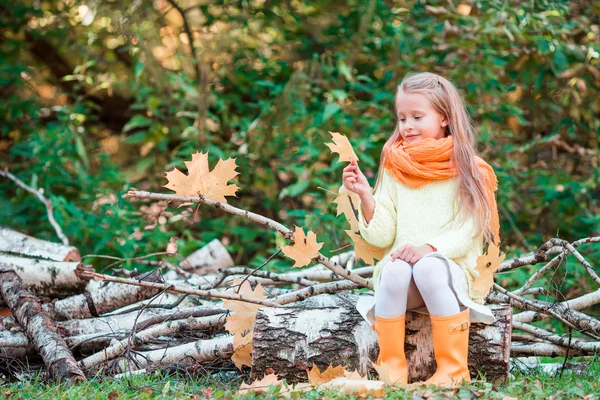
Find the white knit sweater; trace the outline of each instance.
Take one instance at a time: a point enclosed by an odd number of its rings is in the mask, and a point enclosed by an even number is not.
[[[384,257],[375,266],[373,280],[376,292],[382,265],[391,259],[390,254],[400,246],[407,243],[416,246],[427,244],[434,246],[437,251],[460,266],[465,273],[469,289],[469,295],[473,301],[482,304],[484,300],[472,292],[472,281],[479,274],[475,270],[478,256],[483,253],[483,235],[475,237],[473,218],[465,218],[463,224],[460,217],[452,220],[457,208],[457,191],[459,182],[457,177],[433,182],[418,188],[413,188],[396,181],[384,168],[380,185],[374,194],[375,206],[373,218],[367,223],[363,216],[359,205],[359,230],[366,242],[378,247],[385,248]]]

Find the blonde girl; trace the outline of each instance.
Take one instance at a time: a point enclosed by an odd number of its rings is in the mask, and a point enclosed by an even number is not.
[[[413,310],[430,314],[437,371],[425,384],[453,384],[471,380],[467,364],[469,329],[471,322],[493,323],[495,319],[476,292],[472,290],[473,279],[477,278],[476,261],[486,243],[499,243],[499,225],[495,195],[497,180],[492,168],[476,154],[473,127],[460,94],[450,81],[434,73],[420,73],[407,75],[398,87],[395,97],[397,124],[392,134],[383,147],[375,189],[371,187],[355,161],[343,170],[343,185],[360,196],[359,227],[361,235],[368,243],[385,249],[384,256],[374,268],[375,300],[360,301],[357,307],[377,332],[380,351],[378,362],[387,364],[390,369],[390,379],[398,384],[407,384],[408,370],[404,349],[406,310]]]

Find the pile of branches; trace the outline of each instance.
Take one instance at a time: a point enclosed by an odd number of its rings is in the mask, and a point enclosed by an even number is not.
[[[2,227],[0,234],[0,293],[6,316],[0,317],[0,356],[14,361],[40,357],[52,377],[78,381],[98,372],[113,375],[181,365],[214,364],[229,361],[234,353],[234,336],[224,328],[230,313],[223,305],[223,299],[268,307],[280,307],[297,303],[318,295],[345,292],[360,288],[372,288],[373,267],[353,268],[354,252],[348,252],[329,258],[320,254],[314,267],[283,273],[266,272],[261,270],[278,252],[257,269],[235,266],[220,241],[214,241],[176,265],[163,261],[150,261],[152,255],[129,259],[144,264],[159,264],[160,268],[144,274],[123,270],[111,275],[98,273],[92,266],[82,263],[77,249],[68,245],[45,242]],[[572,243],[559,239],[552,239],[542,245],[536,252],[503,262],[497,273],[508,273],[526,266],[535,266],[536,272],[517,290],[508,290],[496,283],[486,300],[488,304],[509,304],[514,308],[511,356],[548,356],[591,355],[600,351],[600,321],[582,311],[600,303],[600,291],[596,290],[572,299],[547,300],[555,295],[548,288],[532,286],[541,278],[557,273],[568,257],[573,257],[582,264],[595,282],[600,285],[600,278],[578,249],[581,245],[600,242],[600,237],[589,237]],[[244,218],[278,231],[291,241],[293,232],[276,221],[202,196],[177,196],[134,191],[128,194],[132,197],[160,200],[201,203]],[[565,337],[534,326],[533,321],[556,319],[586,338]],[[237,293],[236,288],[246,281],[264,286],[266,298],[260,299]],[[116,259],[116,263],[128,260]]]

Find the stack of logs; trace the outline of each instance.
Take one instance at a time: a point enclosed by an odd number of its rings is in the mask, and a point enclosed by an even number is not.
[[[220,299],[196,294],[208,290],[221,292],[231,288],[234,278],[245,278],[253,285],[260,282],[274,307],[265,306],[258,311],[254,331],[251,376],[260,379],[269,369],[291,382],[306,381],[306,370],[315,365],[322,369],[330,364],[343,365],[349,370],[357,369],[362,375],[373,370],[370,361],[375,361],[378,353],[376,335],[355,307],[359,297],[372,294],[356,294],[354,283],[346,281],[320,264],[313,267],[279,274],[236,267],[223,245],[216,239],[176,265],[162,261],[161,268],[144,274],[123,270],[124,277],[111,281],[91,279],[93,269],[83,264],[76,248],[37,239],[0,226],[0,342],[0,364],[9,365],[5,361],[30,363],[41,358],[51,377],[78,381],[97,373],[117,375],[173,366],[189,366],[227,364],[232,367],[233,337],[224,327],[228,314]],[[512,307],[505,304],[489,305],[498,320],[491,326],[472,324],[469,362],[473,377],[482,372],[490,381],[507,380],[511,353]],[[406,351],[411,371],[411,380],[426,379],[435,369],[428,316],[410,312],[407,319]],[[350,269],[354,259],[352,251],[333,257],[332,261]],[[352,270],[356,275],[368,278],[373,274],[372,266]]]

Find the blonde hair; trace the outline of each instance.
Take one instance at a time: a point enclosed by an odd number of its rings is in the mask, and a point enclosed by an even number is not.
[[[490,230],[490,222],[492,211],[491,206],[486,199],[485,190],[485,184],[476,162],[477,152],[475,146],[475,139],[476,131],[466,109],[463,99],[454,85],[448,80],[443,77],[433,73],[426,72],[424,73],[408,73],[397,88],[394,104],[402,93],[419,93],[424,95],[430,102],[433,108],[447,119],[449,124],[446,128],[446,136],[452,135],[454,140],[454,147],[451,160],[458,171],[459,182],[458,193],[458,210],[463,210],[467,213],[460,213],[464,219],[467,215],[473,216],[478,236],[483,232],[484,238],[488,243],[493,243],[494,234]],[[379,168],[374,190],[379,186],[386,158],[392,147],[402,136],[397,122],[393,132],[383,147],[380,159]]]

